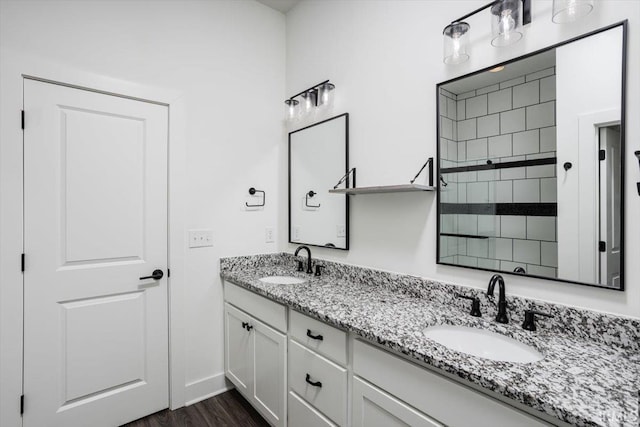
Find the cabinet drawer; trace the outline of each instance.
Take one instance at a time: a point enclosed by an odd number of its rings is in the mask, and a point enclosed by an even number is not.
[[[293,392],[289,392],[288,399],[288,427],[336,427],[333,423]]]
[[[548,424],[539,419],[461,384],[433,372],[359,340],[354,341],[353,367],[354,373],[379,387],[417,409],[447,425],[452,427],[473,425],[477,427],[512,426],[548,426]],[[462,412],[459,408],[465,408]]]
[[[443,427],[443,425],[379,389],[354,376],[353,389],[353,417],[352,419],[353,427],[403,427],[407,426],[418,427]]]
[[[224,295],[225,300],[256,318],[273,327],[283,332],[287,332],[286,311],[286,307],[225,280]]]
[[[346,346],[347,336],[346,332],[330,326],[322,322],[292,310],[290,312],[290,333],[297,341],[303,344],[307,347],[325,356],[342,365],[346,365],[347,360],[346,351]]]
[[[294,341],[289,340],[289,388],[333,421],[339,425],[346,425],[347,415],[347,371],[343,368]],[[317,383],[316,386],[310,383]]]

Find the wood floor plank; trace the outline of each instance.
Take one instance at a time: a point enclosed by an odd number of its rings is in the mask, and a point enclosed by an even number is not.
[[[189,406],[173,411],[167,409],[127,424],[121,427],[240,427],[265,427],[270,426],[260,415],[240,394],[236,389],[229,391]]]

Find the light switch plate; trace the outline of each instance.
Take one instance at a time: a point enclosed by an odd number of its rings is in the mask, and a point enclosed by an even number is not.
[[[192,248],[205,247],[209,247],[213,246],[213,231],[206,229],[204,230],[189,230],[189,247]]]

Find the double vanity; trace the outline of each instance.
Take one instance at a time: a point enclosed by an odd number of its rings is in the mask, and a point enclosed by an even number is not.
[[[573,425],[596,426],[638,425],[638,410],[640,326],[639,321],[505,295],[506,323],[496,322],[500,297],[493,298],[480,291],[409,276],[317,260],[325,268],[307,274],[307,264],[298,272],[300,258],[286,253],[221,259],[220,269],[225,291],[225,375],[260,413],[274,426],[484,426]],[[534,319],[533,311],[555,316]]]

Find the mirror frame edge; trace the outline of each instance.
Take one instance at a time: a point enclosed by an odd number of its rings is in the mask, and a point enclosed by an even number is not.
[[[625,193],[627,188],[626,183],[626,106],[627,74],[628,18],[568,39],[520,56],[498,63],[489,66],[436,84],[436,154],[437,158],[436,169],[437,184],[436,207],[436,265],[455,267],[504,274],[508,274],[513,276],[531,278],[591,287],[620,292],[625,292],[625,259],[626,255],[625,246],[625,224],[626,220],[625,215],[626,201]],[[440,105],[439,98],[441,86],[455,81],[482,73],[498,66],[505,65],[537,55],[550,50],[615,28],[622,27],[621,100],[621,173],[622,177],[621,206],[621,224],[620,247],[622,252],[620,262],[620,288],[614,288],[592,283],[528,274],[522,274],[506,271],[440,262],[440,193],[441,189],[440,172]]]
[[[345,228],[346,234],[345,247],[329,247],[322,245],[300,242],[296,242],[292,241],[291,228],[291,155],[291,135],[309,128],[320,125],[326,122],[344,117],[345,119],[345,175],[349,170],[349,113],[345,112],[295,130],[288,132],[288,244],[297,244],[321,248],[336,250],[348,251],[350,246],[350,201],[349,196],[345,194]]]

